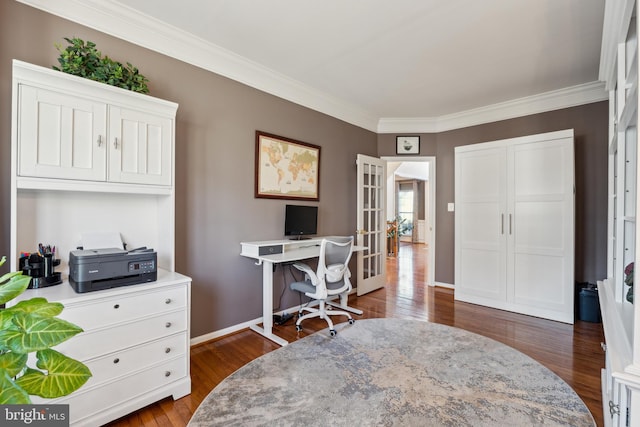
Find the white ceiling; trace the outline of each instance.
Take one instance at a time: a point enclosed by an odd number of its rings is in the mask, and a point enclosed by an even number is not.
[[[420,120],[423,126],[438,119],[476,110],[557,92],[574,95],[583,89],[592,91],[598,77],[605,0],[262,0],[69,0],[75,7],[61,12],[44,0],[18,0],[171,55],[171,46],[179,42],[184,46],[173,55],[206,68],[215,60],[213,49],[251,70],[235,74],[231,71],[214,70],[235,79],[368,128],[373,120],[379,132],[381,122],[397,119]],[[140,35],[135,41],[131,30],[106,19],[107,11],[111,18],[147,25],[146,34],[157,32],[157,37]],[[269,75],[269,84],[256,83],[249,73]],[[100,19],[90,17],[97,9],[104,15]],[[277,84],[290,86],[278,93]],[[188,53],[189,38],[195,52]],[[80,5],[84,5],[87,12],[83,17]]]

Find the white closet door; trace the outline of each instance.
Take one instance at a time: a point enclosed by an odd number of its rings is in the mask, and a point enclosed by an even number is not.
[[[573,319],[574,233],[574,174],[573,141],[570,137],[560,140],[520,144],[510,147],[508,165],[509,207],[507,281],[514,284],[509,289],[508,301],[529,307],[532,314],[572,323]]]
[[[568,323],[574,322],[574,173],[573,130],[549,133],[478,144],[456,148],[455,175],[455,299]]]
[[[455,192],[456,196],[455,215],[455,250],[456,254],[455,277],[456,297],[471,297],[475,301],[477,297],[504,301],[506,297],[506,260],[505,256],[506,244],[505,232],[506,198],[506,150],[502,147],[485,150],[456,153],[455,178]]]

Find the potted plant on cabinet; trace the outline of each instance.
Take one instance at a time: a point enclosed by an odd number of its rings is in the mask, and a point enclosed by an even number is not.
[[[61,313],[64,307],[61,303],[49,302],[44,298],[36,297],[18,303],[8,308],[0,308],[0,404],[27,404],[32,402],[30,396],[39,396],[45,398],[55,398],[67,395],[80,388],[91,376],[90,370],[82,363],[51,348],[82,332],[81,328],[56,316]],[[0,307],[14,299],[26,290],[31,278],[19,272],[10,272],[0,277]],[[28,366],[29,356],[35,352],[36,367]],[[4,264],[6,257],[1,257],[0,266]]]

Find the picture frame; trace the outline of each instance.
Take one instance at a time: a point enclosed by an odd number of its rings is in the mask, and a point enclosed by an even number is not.
[[[396,136],[396,154],[404,155],[407,154],[420,154],[420,136]]]
[[[320,158],[321,147],[316,145],[256,130],[255,139],[255,198],[262,198],[319,201]]]

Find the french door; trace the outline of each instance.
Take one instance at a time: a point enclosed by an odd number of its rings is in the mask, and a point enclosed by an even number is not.
[[[366,250],[357,252],[358,273],[357,282],[357,295],[359,296],[383,287],[386,282],[386,223],[385,210],[386,162],[378,158],[357,154],[357,245],[364,246]]]

